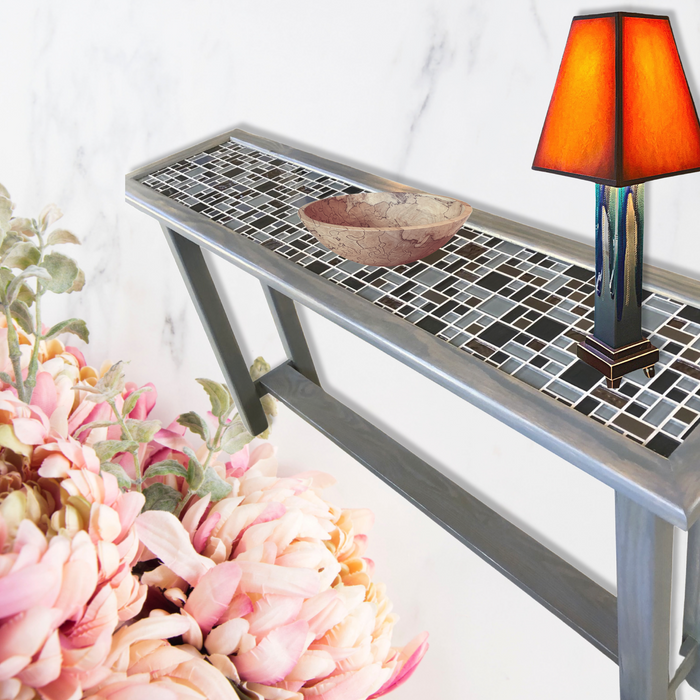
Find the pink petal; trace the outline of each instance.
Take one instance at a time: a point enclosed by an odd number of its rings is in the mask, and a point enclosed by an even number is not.
[[[31,656],[14,655],[1,662],[0,663],[0,683],[9,680],[15,676],[31,662]]]
[[[139,538],[143,544],[169,568],[174,572],[194,586],[204,574],[216,565],[211,560],[198,554],[194,549],[187,533],[178,519],[170,513],[163,511],[149,511],[140,515],[135,521],[135,525]]]
[[[300,596],[265,595],[254,603],[254,611],[246,617],[250,626],[249,632],[259,638],[267,634],[274,629],[285,625],[295,620],[300,612],[304,599]]]
[[[225,562],[218,565],[203,575],[189,596],[184,610],[195,618],[205,634],[217,623],[228,607],[234,595],[242,574],[240,566],[234,562]]]
[[[43,646],[52,630],[57,616],[55,609],[35,607],[13,617],[0,627],[0,662],[14,656],[27,656],[31,658]]]
[[[56,387],[53,378],[49,372],[42,371],[37,373],[36,378],[36,384],[32,394],[31,401],[32,405],[39,406],[47,416],[51,416],[56,408],[58,401],[58,397]]]
[[[238,695],[226,677],[212,665],[202,659],[196,658],[176,667],[169,675],[175,678],[180,678],[189,682],[193,687],[197,689],[209,700],[238,700]]]
[[[252,601],[246,594],[237,594],[232,600],[227,610],[220,620],[220,624],[229,620],[242,617],[252,612],[254,608]]]
[[[239,478],[243,475],[248,468],[249,460],[249,446],[245,445],[241,450],[232,455],[230,460],[226,465],[226,476],[233,476]]]
[[[415,670],[425,654],[429,646],[427,641],[428,637],[428,632],[423,632],[414,639],[399,652],[400,660],[389,679],[371,698],[377,698],[393,690],[401,685],[408,680]]]
[[[315,650],[307,650],[301,657],[295,667],[287,676],[287,681],[300,681],[304,682],[319,678],[325,678],[334,672],[336,665],[335,661],[328,652]]]
[[[29,445],[36,445],[43,444],[46,438],[47,432],[41,422],[28,418],[15,418],[12,422],[15,435],[19,441]]]
[[[155,405],[157,398],[157,392],[154,385],[150,382],[145,385],[151,387],[151,391],[142,393],[137,400],[136,405],[129,415],[130,418],[140,420],[145,420]],[[128,394],[124,398],[128,398]]]
[[[205,547],[210,536],[215,526],[217,525],[221,518],[221,514],[217,512],[210,515],[200,528],[196,532],[193,542],[193,545],[196,551],[201,553]]]
[[[60,585],[60,574],[53,568],[40,563],[28,566],[19,571],[0,578],[0,619],[14,615],[34,606],[37,600],[43,597],[52,590],[55,586]]]
[[[55,680],[39,689],[39,692],[43,700],[78,700],[81,696],[81,686],[77,676],[68,672],[64,669],[62,674]]]
[[[57,679],[61,673],[62,657],[58,630],[55,630],[48,639],[44,645],[37,659],[23,670],[18,676],[19,680],[25,684],[35,688],[41,687]]]
[[[167,429],[161,429],[154,435],[154,442],[177,451],[182,452],[183,448],[190,446],[187,440],[175,431]]]
[[[84,356],[82,352],[76,348],[72,346],[65,346],[65,351],[73,355],[78,361],[79,368],[81,369],[86,366],[86,362]]]
[[[211,494],[207,494],[205,497],[200,499],[189,507],[181,521],[183,526],[190,536],[193,541],[195,532],[211,501]]]
[[[123,539],[139,514],[145,502],[145,498],[142,493],[131,491],[121,495],[114,507],[118,514],[122,526],[121,531],[116,541],[119,542]]]
[[[247,681],[270,684],[283,680],[294,667],[304,651],[308,632],[307,622],[299,620],[291,624],[278,628],[270,633],[252,650],[233,659],[235,665],[242,679]]]
[[[271,564],[241,561],[239,563],[242,573],[240,584],[241,592],[251,593],[291,595],[306,598],[316,595],[319,591],[320,585],[318,573],[312,570],[299,568],[281,567]]]
[[[228,656],[236,652],[240,644],[242,636],[248,632],[249,626],[247,621],[243,619],[237,618],[225,622],[217,626],[208,634],[205,644],[208,652],[212,654],[216,653]]]

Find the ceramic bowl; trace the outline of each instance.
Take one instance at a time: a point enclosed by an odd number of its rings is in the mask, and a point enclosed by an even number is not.
[[[391,267],[415,261],[433,253],[450,240],[471,214],[472,208],[462,201],[436,195],[407,193],[378,192],[336,196],[309,203],[299,209],[299,217],[308,230],[325,246],[344,258],[366,265]]]

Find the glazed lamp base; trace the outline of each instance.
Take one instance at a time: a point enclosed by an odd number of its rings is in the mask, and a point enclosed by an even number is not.
[[[618,388],[624,375],[638,369],[643,369],[647,377],[653,377],[655,372],[655,364],[659,359],[659,351],[646,339],[615,349],[611,348],[590,334],[577,347],[577,356],[582,360],[600,372],[605,376],[608,388]]]

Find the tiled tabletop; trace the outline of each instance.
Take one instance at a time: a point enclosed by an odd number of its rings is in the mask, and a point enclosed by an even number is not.
[[[469,222],[439,251],[421,261],[394,268],[376,268],[341,259],[323,246],[302,226],[296,210],[308,201],[362,190],[346,181],[234,139],[151,173],[141,183],[254,241],[316,274],[492,365],[663,456],[668,457],[700,422],[700,310],[656,293],[646,293],[642,313],[643,330],[661,353],[655,378],[648,379],[641,370],[626,376],[618,390],[607,389],[603,376],[576,358],[576,343],[593,328],[593,271],[469,227]]]

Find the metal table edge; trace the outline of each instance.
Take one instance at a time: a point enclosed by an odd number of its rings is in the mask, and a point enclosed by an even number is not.
[[[683,494],[678,490],[672,462],[596,423],[523,383],[395,316],[319,277],[311,275],[301,268],[224,227],[148,188],[131,177],[127,177],[127,201],[215,254],[228,260],[305,306],[369,342],[573,464],[649,509],[663,519],[683,529],[687,528],[688,521]],[[329,300],[341,307],[349,305],[353,312],[344,314],[332,305]],[[464,375],[479,375],[479,388]],[[533,408],[542,413],[539,423],[532,420]],[[357,319],[358,304],[361,314],[371,320],[362,322]],[[506,397],[505,401],[494,398],[499,392]]]

